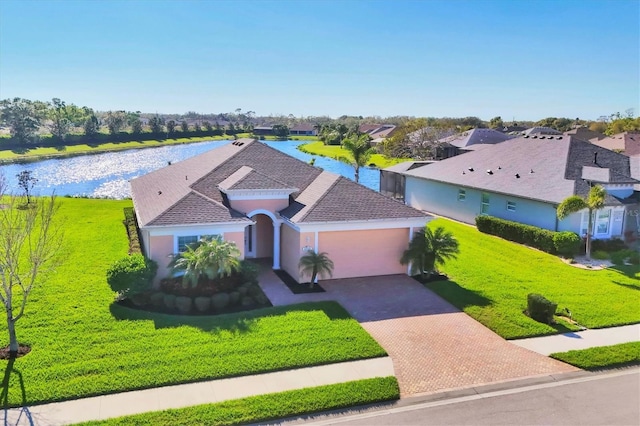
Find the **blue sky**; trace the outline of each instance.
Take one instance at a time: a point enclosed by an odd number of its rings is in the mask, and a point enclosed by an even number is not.
[[[116,0],[70,1],[1,0],[0,5],[0,96],[47,100],[55,97],[99,110],[120,109],[167,113],[202,112],[254,111],[259,115],[277,114],[310,115],[347,115],[478,116],[484,120],[500,114],[505,120],[535,120],[549,116],[591,119],[631,108],[640,114],[640,0],[576,1],[475,0],[471,1],[259,1],[120,1]]]

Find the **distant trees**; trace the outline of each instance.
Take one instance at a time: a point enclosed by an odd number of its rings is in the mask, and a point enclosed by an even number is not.
[[[207,132],[211,132],[213,129],[212,124],[208,121],[204,121],[202,124],[206,130]]]
[[[152,117],[149,121],[149,125],[152,133],[155,134],[159,134],[163,132],[164,120],[156,114],[156,115]]]
[[[278,124],[273,126],[272,130],[275,136],[280,139],[287,139],[289,135],[289,129],[286,125],[282,125]]]
[[[85,119],[83,126],[84,134],[90,139],[94,138],[98,134],[99,130],[99,122],[95,114],[92,114]]]
[[[167,134],[168,136],[172,136],[175,132],[175,131],[177,124],[174,120],[170,120],[166,122]]]
[[[439,158],[441,151],[447,144],[443,139],[455,133],[457,129],[446,127],[443,124],[426,119],[413,119],[400,126],[392,136],[383,142],[383,153],[388,156],[398,158],[413,158],[427,160]]]
[[[536,122],[535,126],[549,127],[559,131],[560,132],[565,132],[571,129],[576,122],[577,121],[572,119],[566,118],[548,117],[543,119]]]
[[[200,133],[202,130],[201,124],[199,122],[195,122],[194,124],[194,128],[195,132]]]
[[[143,131],[143,125],[141,119],[136,117],[130,122],[131,132],[132,134],[136,135],[140,135]]]
[[[187,133],[189,131],[189,127],[187,122],[183,120],[181,123],[181,130],[183,133]]]
[[[51,106],[48,116],[51,121],[50,128],[53,135],[61,141],[64,141],[71,127],[71,122],[69,119],[65,102],[60,100],[59,98],[53,98]]]
[[[504,128],[504,123],[501,117],[499,116],[495,116],[497,117],[492,118],[489,123],[489,128],[494,129],[500,129]]]
[[[127,121],[126,113],[123,111],[108,111],[104,120],[106,124],[110,134],[113,136],[117,135],[124,127]]]
[[[10,128],[11,136],[20,144],[25,144],[29,143],[40,126],[45,115],[46,108],[44,104],[40,102],[35,102],[17,97],[12,99],[6,99],[0,102],[0,122]]]

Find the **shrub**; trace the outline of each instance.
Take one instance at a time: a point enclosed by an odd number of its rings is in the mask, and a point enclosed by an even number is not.
[[[228,306],[228,305],[230,301],[230,297],[228,293],[218,293],[218,294],[211,296],[211,303],[213,307],[217,310],[221,310]]]
[[[253,283],[258,283],[259,267],[255,263],[244,260],[240,264],[240,269],[239,271],[242,283],[248,282]]]
[[[142,247],[139,236],[139,231],[137,222],[133,208],[129,207],[124,208],[124,214],[125,218],[123,222],[125,226],[127,232],[129,243],[129,254],[142,254]]]
[[[627,261],[632,264],[635,265],[640,265],[640,253],[636,251],[635,251],[628,257]]]
[[[593,240],[592,243],[592,248],[591,246],[592,251],[604,251],[609,253],[627,249],[626,244],[621,239],[615,238],[608,240]]]
[[[597,250],[592,253],[591,256],[594,259],[600,260],[604,260],[609,259],[609,253],[603,250]]]
[[[234,291],[230,293],[229,292],[230,298],[230,304],[235,305],[239,303],[241,297],[239,292],[238,291]]]
[[[580,247],[581,243],[581,239],[576,233],[567,231],[559,232],[553,234],[553,241],[556,252],[566,257],[570,257],[576,254]]]
[[[129,297],[147,291],[151,288],[151,284],[157,270],[157,265],[154,261],[147,259],[141,254],[135,254],[121,259],[115,262],[107,271],[107,281],[113,291],[118,292],[120,296]]]
[[[174,310],[176,307],[176,296],[172,294],[164,294],[164,304],[166,308],[170,310]]]
[[[551,324],[554,322],[553,317],[557,308],[557,304],[550,301],[540,294],[530,293],[527,297],[527,311],[529,316],[536,321]]]
[[[489,234],[498,236],[507,240],[512,241],[531,246],[549,253],[555,253],[554,236],[555,232],[540,228],[490,216],[478,216],[476,219],[476,225],[479,231]]]
[[[188,314],[191,310],[193,299],[190,297],[182,296],[178,296],[175,300],[175,305],[178,311],[183,314]]]
[[[154,307],[159,308],[163,307],[164,305],[164,298],[165,294],[161,292],[155,292],[151,294],[150,298],[150,302]]]
[[[211,298],[209,297],[200,296],[195,298],[194,299],[194,304],[198,312],[205,312],[209,310],[211,306]]]

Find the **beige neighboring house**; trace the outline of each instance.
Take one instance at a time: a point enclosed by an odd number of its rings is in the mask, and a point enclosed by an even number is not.
[[[333,278],[344,278],[408,273],[408,267],[400,264],[399,260],[415,231],[423,227],[430,216],[334,173],[327,172],[296,159],[253,139],[241,139],[196,156],[131,180],[132,196],[146,255],[159,264],[158,278],[170,273],[167,266],[172,257],[203,236],[217,235],[236,244],[243,258],[271,258],[275,269],[282,269],[299,281],[304,281],[298,270],[299,259],[308,250],[327,252],[335,265]]]
[[[596,138],[590,139],[590,142],[601,147],[614,151],[622,153],[628,156],[640,156],[640,132],[625,132],[600,139]]]

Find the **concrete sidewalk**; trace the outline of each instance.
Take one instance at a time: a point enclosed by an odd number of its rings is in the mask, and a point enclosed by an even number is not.
[[[585,349],[593,347],[607,346],[636,341],[640,341],[640,323],[631,325],[599,329],[591,329],[577,332],[573,332],[556,335],[532,338],[513,340],[510,342],[516,345],[547,356],[553,353]]]
[[[62,425],[162,410],[212,403],[258,395],[346,382],[377,377],[394,376],[393,364],[389,357],[376,358],[247,376],[148,389],[27,407],[11,409],[4,412],[4,425]]]

